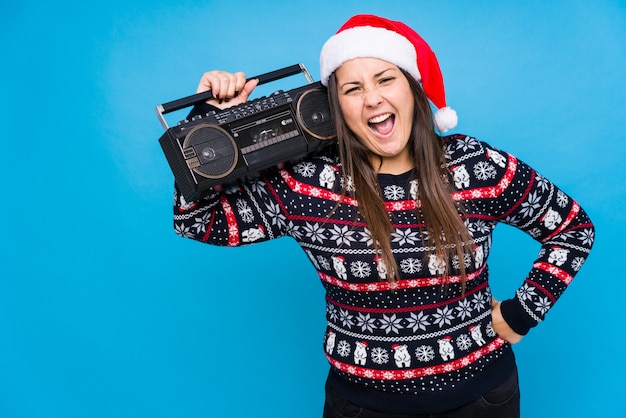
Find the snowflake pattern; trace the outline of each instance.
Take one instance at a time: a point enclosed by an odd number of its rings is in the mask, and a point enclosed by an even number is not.
[[[410,228],[404,229],[396,229],[392,234],[392,242],[397,242],[400,246],[410,245],[414,245],[420,240],[420,235],[419,231],[415,231]]]
[[[338,225],[333,225],[333,229],[330,231],[330,235],[331,235],[329,239],[333,241],[338,245],[345,245],[349,246],[356,241],[354,237],[355,232],[346,225],[342,226]]]
[[[465,299],[464,299],[459,302],[459,304],[455,309],[458,313],[458,317],[463,320],[472,316],[472,313],[471,315],[473,309],[472,305],[469,300]]]
[[[372,332],[377,328],[375,324],[375,318],[371,317],[369,313],[364,314],[362,313],[358,313],[358,316],[356,320],[356,327],[360,327],[361,331],[367,331],[371,333]]]
[[[337,321],[338,317],[338,312],[336,307],[335,306],[335,305],[328,303],[327,306],[327,315],[330,321],[334,322]]]
[[[306,223],[302,229],[303,229],[305,235],[310,241],[314,243],[316,242],[323,243],[325,230],[320,224],[306,222]]]
[[[175,233],[180,236],[186,238],[193,238],[194,234],[192,232],[190,227],[186,225],[181,223],[182,224],[175,224]]]
[[[320,254],[317,258],[318,264],[319,262],[320,267],[326,270],[330,270],[331,268],[331,264],[328,258],[325,257],[321,255]]]
[[[487,180],[491,178],[495,178],[497,174],[495,167],[491,164],[485,161],[481,161],[474,165],[473,170],[474,174],[478,179],[483,181]]]
[[[459,149],[463,151],[463,152],[467,152],[469,150],[473,150],[477,148],[479,144],[478,143],[476,139],[468,136],[467,136],[463,139],[458,141],[457,144],[456,149],[459,150]]]
[[[297,240],[301,239],[302,235],[301,230],[292,222],[294,221],[289,221],[285,227],[287,234]]]
[[[545,315],[550,308],[551,307],[551,303],[548,297],[540,297],[538,301],[535,302],[536,308],[535,310],[543,315]]]
[[[350,311],[344,309],[340,309],[339,312],[339,320],[343,326],[349,329],[353,326],[353,316],[350,312]]]
[[[560,189],[557,193],[557,196],[556,201],[558,206],[562,208],[563,208],[568,205],[569,200],[568,196],[562,191]]]
[[[363,279],[369,277],[371,274],[371,266],[367,263],[361,260],[354,261],[350,264],[351,268],[351,272],[355,277]]]
[[[481,311],[484,309],[485,303],[485,296],[482,291],[480,291],[472,295],[472,303],[475,311]]]
[[[341,340],[337,345],[337,352],[340,356],[344,357],[348,357],[349,356],[351,352],[351,348],[350,344],[346,341],[345,340]]]
[[[427,362],[433,360],[435,357],[435,350],[430,346],[426,345],[422,345],[418,347],[417,347],[415,351],[415,354],[418,361],[423,362]]]
[[[371,358],[374,363],[381,365],[385,364],[389,362],[389,355],[388,351],[381,347],[374,347],[371,351]]]
[[[547,179],[538,173],[535,178],[536,184],[537,184],[537,188],[543,192],[544,192],[550,189],[549,183]]]
[[[418,314],[411,312],[409,317],[406,319],[408,323],[408,327],[412,329],[415,333],[419,330],[425,331],[427,326],[432,325],[428,320],[429,315],[424,313],[420,311]]]
[[[460,269],[460,264],[458,255],[454,255],[452,258],[452,266],[455,270],[459,271]],[[472,258],[470,254],[465,254],[463,259],[464,261],[464,267],[467,268],[471,265],[471,262]]]
[[[420,260],[413,258],[405,258],[407,259],[402,259],[400,263],[400,268],[403,273],[410,274],[415,274],[422,270],[422,264]]]
[[[276,225],[282,227],[285,225],[286,219],[285,215],[282,212],[278,204],[269,204],[267,212],[268,217],[272,220],[272,225]]]
[[[359,242],[364,243],[369,247],[373,246],[373,240],[371,234],[371,233],[368,228],[364,228],[360,233],[359,235],[360,237]]]
[[[308,178],[310,178],[314,176],[316,171],[316,165],[312,162],[301,162],[294,166],[294,172],[301,175],[302,176]]]
[[[440,328],[442,328],[446,325],[451,325],[454,318],[453,312],[447,305],[442,308],[437,308],[437,312],[433,315],[435,324],[439,325]]]
[[[524,217],[530,217],[534,216],[536,210],[541,209],[541,196],[534,192],[530,192],[526,201],[522,202],[520,212]]]
[[[347,180],[346,180],[343,175],[340,180],[340,184],[343,189],[344,186],[347,192],[351,192],[355,190],[353,181],[351,177],[349,176],[347,176]]]
[[[589,229],[585,229],[580,232],[580,238],[582,245],[590,246],[593,244],[594,240],[594,234],[593,230]]]
[[[259,180],[253,182],[250,186],[251,190],[255,193],[261,196],[266,195],[268,193],[265,182],[259,179]]]
[[[380,320],[381,324],[380,328],[384,330],[386,334],[393,333],[397,333],[404,327],[401,325],[402,319],[397,317],[396,314],[388,315],[384,314],[382,319]]]
[[[391,200],[395,201],[403,199],[405,196],[405,190],[403,187],[395,185],[389,185],[391,186],[386,186],[384,189],[384,195],[387,200]]]
[[[476,232],[482,234],[488,233],[491,229],[490,225],[486,222],[483,220],[477,220],[477,221],[471,224],[468,228],[471,232]]]
[[[457,337],[456,342],[458,348],[464,351],[466,351],[470,349],[472,345],[472,340],[469,335],[465,334],[462,334]]]
[[[574,258],[571,265],[574,270],[574,271],[578,272],[582,267],[585,261],[585,258],[581,257],[578,257]]]
[[[207,212],[207,213],[203,214],[203,216],[199,218],[198,217],[194,218],[195,222],[192,226],[193,229],[198,233],[204,233],[206,232],[206,228],[209,222],[211,215],[211,214]]]
[[[238,211],[241,218],[244,222],[252,222],[254,219],[254,213],[250,207],[247,203],[247,202],[242,199],[238,199],[236,202],[236,206]]]
[[[447,144],[444,148],[444,156],[447,162],[453,159],[453,156],[456,149],[452,144]]]
[[[531,300],[533,296],[536,296],[535,289],[536,291],[535,287],[532,286],[527,283],[523,283],[525,284],[519,289],[517,293],[519,297],[522,301]]]

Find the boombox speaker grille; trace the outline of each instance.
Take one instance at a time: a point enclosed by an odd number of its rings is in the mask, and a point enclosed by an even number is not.
[[[311,89],[302,94],[297,105],[297,110],[300,123],[309,134],[318,139],[330,139],[336,136],[335,130],[333,125],[329,107],[327,93],[319,89]]]
[[[186,137],[183,144],[184,153],[193,156],[188,161],[194,172],[204,177],[215,179],[223,178],[232,172],[236,166],[238,157],[238,153],[236,143],[230,134],[225,130],[217,125],[207,124],[202,124],[193,128]]]

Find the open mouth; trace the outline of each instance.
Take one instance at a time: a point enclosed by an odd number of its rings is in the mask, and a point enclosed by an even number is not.
[[[395,115],[391,113],[387,113],[382,115],[377,116],[368,120],[368,125],[372,130],[380,135],[385,135],[389,134],[392,130],[394,126],[395,120]]]

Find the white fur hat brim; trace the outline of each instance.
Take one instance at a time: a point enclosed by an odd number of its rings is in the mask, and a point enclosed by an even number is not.
[[[406,38],[396,32],[382,28],[367,26],[360,26],[341,31],[329,38],[324,45],[320,54],[320,74],[322,85],[327,86],[330,75],[345,62],[355,58],[378,58],[393,63],[413,76],[417,81],[421,81],[421,76],[417,66],[417,55],[414,45]]]

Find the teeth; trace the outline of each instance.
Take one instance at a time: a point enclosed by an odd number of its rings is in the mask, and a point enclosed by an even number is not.
[[[382,122],[387,119],[391,116],[391,113],[385,113],[387,114],[380,115],[368,120],[368,123],[374,124]]]

